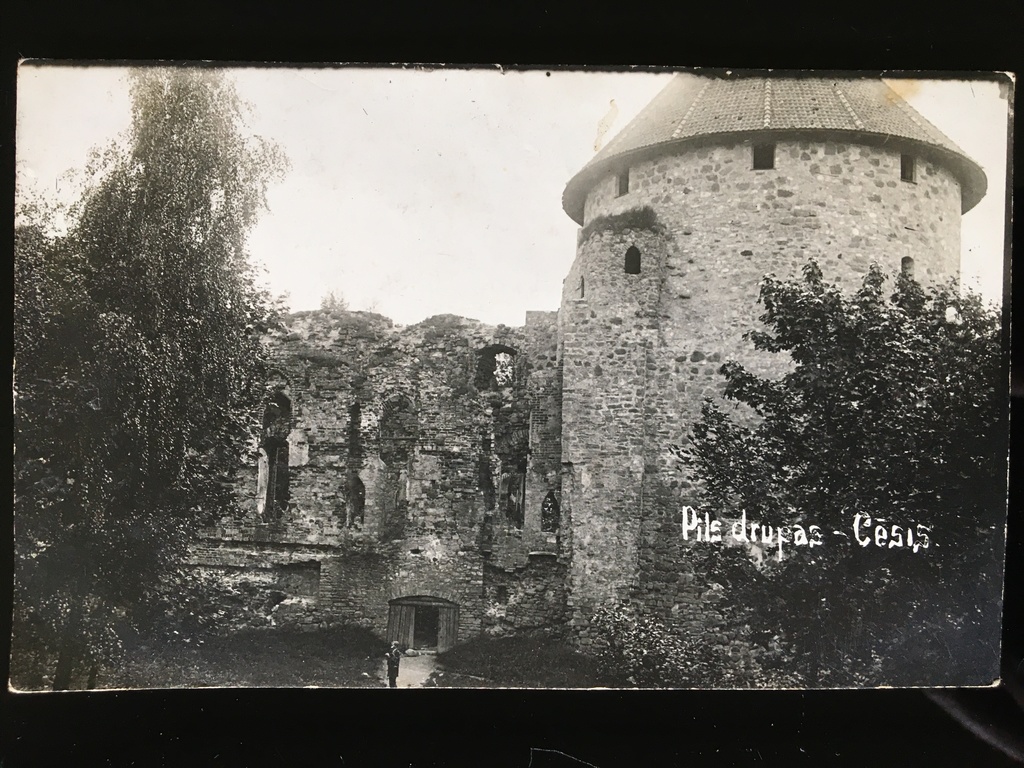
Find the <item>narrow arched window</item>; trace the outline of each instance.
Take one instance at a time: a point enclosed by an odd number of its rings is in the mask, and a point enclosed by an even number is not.
[[[513,465],[509,471],[503,472],[501,480],[499,493],[504,505],[506,519],[509,524],[516,529],[522,529],[525,516],[525,508],[526,462],[522,461]]]
[[[280,392],[273,395],[264,412],[258,485],[260,496],[260,506],[265,518],[272,519],[279,518],[287,507],[289,499],[289,448],[288,437],[291,430],[291,403],[287,396]]]
[[[348,528],[357,524],[361,526],[365,523],[365,486],[359,476],[354,473],[350,475],[347,485],[346,515]]]
[[[625,255],[624,270],[626,274],[640,274],[641,270],[641,254],[639,250],[636,246],[630,246]]]
[[[914,261],[912,257],[907,256],[902,258],[901,263],[901,273],[905,278],[912,279],[914,278]]]
[[[541,528],[543,532],[556,532],[559,526],[560,509],[559,504],[553,492],[549,491],[542,502],[541,513]]]
[[[579,280],[578,291],[578,297],[582,299],[585,297],[585,279],[582,275]]]

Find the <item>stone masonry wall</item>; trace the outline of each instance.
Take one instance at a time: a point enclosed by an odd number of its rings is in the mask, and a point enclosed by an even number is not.
[[[648,360],[657,337],[661,277],[666,253],[666,238],[652,230],[628,229],[595,233],[579,245],[577,257],[565,282],[560,319],[563,373],[563,426],[562,459],[570,468],[571,480],[564,495],[568,497],[571,521],[570,599],[574,624],[583,644],[590,642],[587,623],[596,606],[610,599],[625,598],[637,584],[639,527],[644,508],[642,481],[644,466],[644,402],[647,386]],[[625,253],[632,246],[640,249],[641,273],[624,273]]]
[[[494,635],[537,628],[564,627],[568,620],[566,566],[557,559],[545,553],[532,556],[529,563],[521,568],[502,569],[489,565],[485,565],[484,616],[484,632]]]
[[[896,148],[780,140],[773,170],[752,170],[750,144],[696,147],[631,167],[629,192],[617,197],[617,178],[611,175],[594,187],[586,202],[585,223],[649,205],[666,229],[664,261],[659,265],[657,319],[644,339],[647,351],[642,400],[642,450],[631,457],[643,471],[631,479],[634,489],[600,490],[589,508],[620,509],[644,499],[644,514],[626,536],[638,535],[634,543],[615,543],[622,554],[637,550],[635,567],[621,563],[622,572],[635,568],[634,594],[650,612],[725,646],[735,646],[738,637],[720,603],[721,587],[714,574],[697,572],[691,545],[682,540],[679,524],[681,506],[696,503],[692,481],[670,447],[684,443],[705,397],[719,397],[725,382],[717,371],[724,360],[737,359],[759,374],[781,376],[789,367],[784,357],[755,353],[742,336],[759,322],[758,282],[765,273],[794,277],[809,257],[815,256],[828,279],[854,289],[873,259],[894,274],[906,255],[914,260],[915,277],[925,283],[956,276],[959,261],[960,193],[958,182],[946,169],[918,158],[916,182],[900,181],[900,151]],[[622,272],[621,253],[626,241],[583,242],[567,282],[563,311],[567,319],[579,316],[570,288],[583,276],[590,294],[591,274]],[[567,432],[579,429],[568,408],[580,398],[567,392],[579,363],[567,364],[565,403]],[[573,532],[577,535],[594,525],[580,522],[579,504],[573,499]],[[612,379],[605,397],[614,397],[630,383]],[[638,429],[632,414],[618,422],[623,431]],[[608,430],[602,449],[618,444],[615,430]],[[738,405],[724,403],[740,419],[752,417]],[[563,440],[568,447],[581,437],[573,433]]]
[[[774,169],[752,170],[752,144],[742,143],[681,149],[680,153],[642,162],[631,168],[629,193],[616,197],[616,176],[608,175],[587,196],[584,225],[596,217],[650,204],[678,241],[683,259],[673,279],[686,284],[688,258],[695,259],[689,285],[708,295],[724,299],[768,271],[789,276],[811,255],[817,257],[826,276],[848,281],[865,272],[872,259],[891,271],[899,270],[903,256],[914,257],[917,277],[924,282],[959,274],[961,202],[959,182],[946,168],[918,157],[915,182],[900,181],[900,147],[780,139],[776,145]]]
[[[525,328],[494,327],[445,314],[402,329],[383,317],[361,312],[307,312],[290,317],[286,329],[272,338],[272,389],[291,403],[291,429],[288,435],[288,504],[260,511],[257,461],[238,473],[239,512],[206,531],[203,561],[213,568],[225,542],[244,554],[249,567],[273,571],[276,552],[311,551],[320,571],[318,593],[301,596],[304,613],[314,612],[324,621],[354,621],[384,634],[390,600],[407,596],[438,596],[459,603],[459,638],[465,639],[481,633],[484,607],[484,562],[513,567],[527,563],[531,550],[557,551],[557,532],[540,531],[540,505],[548,492],[561,496],[559,455],[561,423],[556,313],[529,313]],[[519,487],[510,475],[517,451],[529,459],[520,498],[526,499],[521,521],[509,517],[502,489]],[[484,380],[495,351],[511,354],[514,368],[508,380]]]

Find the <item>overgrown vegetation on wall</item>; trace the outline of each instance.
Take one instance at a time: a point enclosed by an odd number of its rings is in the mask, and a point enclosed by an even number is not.
[[[658,218],[657,213],[649,206],[644,206],[620,213],[595,217],[586,226],[582,228],[580,237],[582,241],[596,234],[607,232],[617,234],[627,229],[647,230],[657,234],[664,234],[666,230]]]

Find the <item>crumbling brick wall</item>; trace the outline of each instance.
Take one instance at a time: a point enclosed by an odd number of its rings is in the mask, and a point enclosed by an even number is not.
[[[529,313],[524,328],[495,327],[445,314],[408,327],[397,327],[384,317],[365,312],[298,312],[270,340],[272,372],[268,399],[289,406],[287,504],[261,506],[259,495],[268,493],[258,457],[239,471],[236,482],[239,511],[210,528],[194,557],[206,567],[247,567],[252,582],[269,594],[284,595],[276,623],[353,621],[383,634],[387,628],[389,601],[406,596],[434,596],[459,604],[459,638],[478,636],[484,624],[485,562],[514,567],[528,563],[530,551],[545,551],[557,558],[558,530],[542,531],[540,510],[546,495],[560,496],[561,381],[557,360],[556,313]],[[305,580],[280,576],[277,571],[299,551],[317,565],[319,577],[315,595]],[[495,353],[502,368],[495,379]]]

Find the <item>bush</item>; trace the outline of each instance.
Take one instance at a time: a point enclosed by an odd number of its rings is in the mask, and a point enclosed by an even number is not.
[[[618,677],[637,687],[690,687],[707,688],[722,684],[729,661],[717,647],[695,641],[675,633],[657,618],[639,613],[628,606],[619,605],[599,608],[591,620],[591,626],[596,632],[600,649],[597,657],[603,673],[611,677]]]

